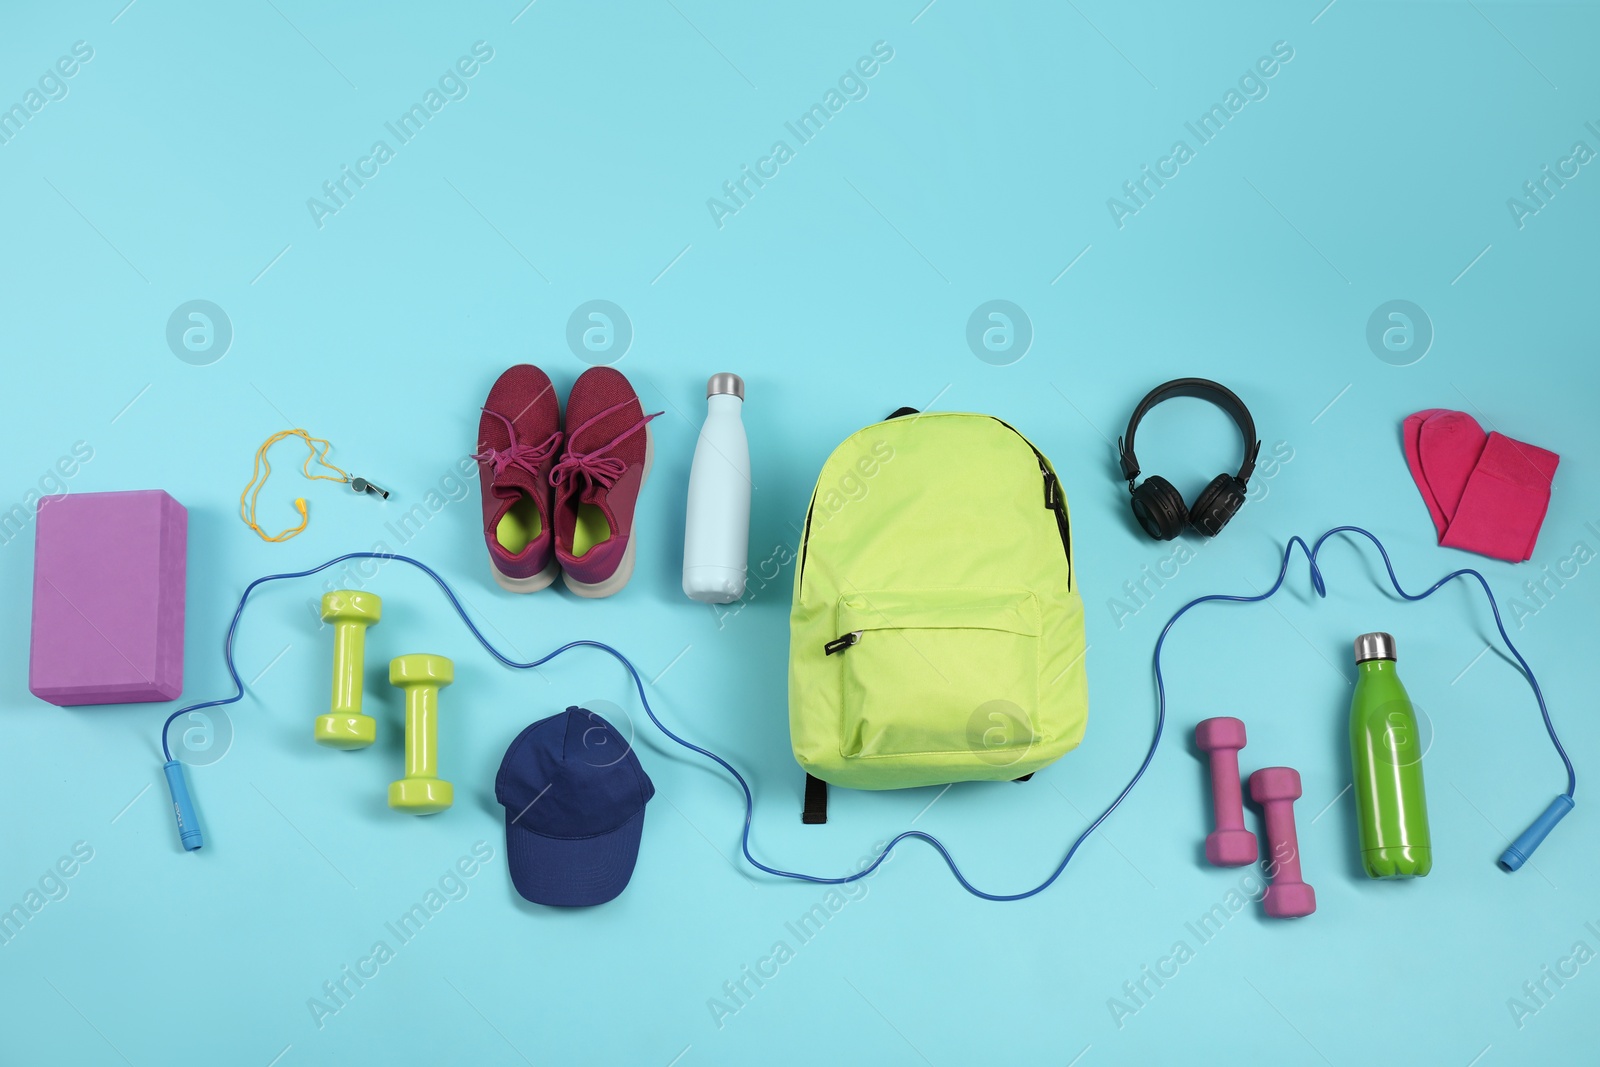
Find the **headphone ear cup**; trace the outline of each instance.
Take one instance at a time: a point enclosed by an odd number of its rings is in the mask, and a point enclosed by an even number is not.
[[[1182,496],[1170,482],[1159,476],[1151,476],[1135,489],[1132,496],[1132,509],[1140,525],[1152,538],[1163,541],[1172,539],[1180,533],[1188,519],[1188,511]]]
[[[1243,505],[1245,498],[1244,485],[1233,475],[1224,473],[1217,476],[1201,491],[1189,516],[1190,523],[1203,534],[1209,537],[1215,537]]]

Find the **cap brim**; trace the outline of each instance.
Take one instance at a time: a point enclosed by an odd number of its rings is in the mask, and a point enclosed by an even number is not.
[[[645,811],[642,806],[638,812],[615,830],[593,837],[578,839],[559,839],[540,835],[515,822],[515,815],[510,809],[506,810],[507,863],[514,887],[526,900],[547,906],[578,907],[601,904],[616,898],[629,883],[637,860]]]

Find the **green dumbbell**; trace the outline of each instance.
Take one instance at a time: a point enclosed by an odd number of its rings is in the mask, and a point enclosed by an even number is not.
[[[411,654],[392,659],[390,666],[390,683],[404,690],[406,711],[405,756],[405,777],[390,784],[388,799],[389,807],[415,814],[430,814],[445,810],[453,804],[453,785],[437,777],[437,723],[439,690],[453,682],[453,664],[449,658],[428,654]]]
[[[342,749],[359,749],[370,745],[376,740],[376,721],[361,712],[363,688],[365,633],[368,626],[378,623],[381,615],[381,599],[376,595],[352,590],[339,590],[323,595],[321,617],[335,626],[331,711],[317,718],[313,735],[319,744]]]

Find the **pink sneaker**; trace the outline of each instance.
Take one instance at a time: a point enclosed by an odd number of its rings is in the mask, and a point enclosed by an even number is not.
[[[568,427],[565,451],[552,470],[555,553],[568,588],[580,597],[610,597],[628,582],[634,567],[636,545],[631,535],[636,502],[654,456],[648,423],[661,412],[645,416],[634,389],[620,372],[603,365],[582,372],[568,396],[566,419]]]
[[[537,367],[522,363],[506,370],[494,384],[485,402],[478,435],[483,512],[484,534],[495,581],[510,592],[529,593],[551,585],[560,570],[553,549],[550,477],[561,442],[559,402],[548,376]]]

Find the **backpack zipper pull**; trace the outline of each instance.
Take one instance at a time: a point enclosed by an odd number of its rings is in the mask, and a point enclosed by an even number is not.
[[[862,631],[857,631],[847,633],[833,640],[826,643],[824,647],[825,655],[831,655],[853,646],[858,643],[862,635]]]

